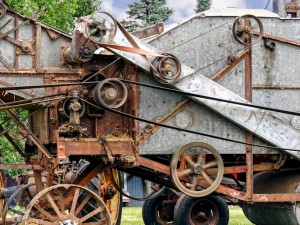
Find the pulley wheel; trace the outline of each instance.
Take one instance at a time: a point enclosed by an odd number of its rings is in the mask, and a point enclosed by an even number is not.
[[[162,54],[166,57],[157,57],[153,62],[153,64],[156,70],[152,69],[152,72],[155,78],[159,81],[163,83],[172,83],[176,81],[180,76],[182,71],[181,64],[178,58],[171,54],[166,53]]]
[[[85,32],[87,37],[93,42],[97,44],[106,44],[111,42],[115,36],[117,31],[117,24],[114,18],[109,14],[105,12],[100,11],[96,11],[87,18],[85,25]]]
[[[257,43],[262,39],[263,33],[263,26],[261,20],[257,17],[253,15],[247,14],[236,19],[233,24],[232,30],[235,40],[242,44],[247,45],[253,45]],[[257,39],[253,40],[250,43],[250,39],[252,39],[253,34],[258,35]]]
[[[93,89],[92,94],[92,100],[99,106],[103,106],[109,108],[118,108],[120,107],[126,102],[128,94],[127,89],[123,82],[117,79],[113,78],[109,78],[102,81]]]
[[[193,142],[185,145],[175,152],[171,160],[170,167],[172,180],[175,186],[182,192],[187,195],[194,197],[201,197],[206,196],[214,191],[220,184],[223,176],[224,170],[223,161],[218,151],[208,144],[200,142]]]

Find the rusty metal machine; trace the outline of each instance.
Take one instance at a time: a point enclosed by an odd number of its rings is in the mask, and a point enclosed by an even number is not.
[[[145,224],[178,224],[182,225],[199,224],[221,225],[228,224],[229,214],[227,204],[240,205],[248,219],[259,225],[271,224],[282,225],[300,224],[300,179],[299,170],[300,162],[299,89],[300,24],[299,20],[280,19],[276,14],[258,10],[253,11],[229,9],[222,11],[210,11],[200,14],[161,34],[143,39],[142,35],[130,34],[109,13],[99,12],[76,20],[73,37],[40,23],[37,19],[42,12],[30,19],[11,11],[8,5],[1,1],[0,36],[0,107],[18,128],[20,134],[12,135],[7,128],[0,127],[1,132],[24,158],[24,164],[0,164],[0,169],[22,169],[27,171],[24,175],[20,175],[16,187],[5,187],[5,175],[1,176],[2,224],[42,224],[83,225],[120,224],[121,212],[122,182],[119,171],[138,176],[155,183],[154,194],[144,198],[143,217]],[[28,111],[28,125],[19,119],[13,108],[20,108]],[[25,149],[20,149],[15,143],[15,136],[21,137],[25,143]]]

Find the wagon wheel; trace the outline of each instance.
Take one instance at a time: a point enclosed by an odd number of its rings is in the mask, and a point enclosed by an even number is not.
[[[109,212],[104,202],[95,193],[84,187],[70,184],[60,184],[45,189],[37,194],[28,205],[24,214],[23,219],[23,224],[60,225],[111,225],[111,220]],[[92,199],[97,203],[91,211],[87,214],[82,212],[83,207]],[[78,201],[79,197],[82,193],[86,193],[86,197],[82,201]],[[90,221],[91,217],[96,218],[94,217],[100,218],[96,221]]]
[[[233,25],[232,30],[235,40],[242,44],[247,45],[253,45],[257,43],[262,39],[263,33],[263,27],[262,23],[259,18],[253,15],[248,14],[237,18],[234,22]],[[258,38],[250,44],[249,41],[250,39],[252,34],[258,35]],[[246,24],[248,19],[249,21],[250,26]]]
[[[185,145],[175,152],[171,160],[171,175],[173,182],[177,188],[185,194],[190,196],[197,197],[202,197],[207,195],[211,193],[218,187],[221,182],[223,176],[224,170],[223,162],[221,157],[217,150],[211,146],[205,143],[199,142],[194,142]]]

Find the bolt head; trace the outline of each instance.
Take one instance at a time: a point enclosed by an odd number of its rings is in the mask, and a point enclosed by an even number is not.
[[[203,167],[201,165],[197,164],[198,165],[195,165],[194,169],[194,173],[197,174],[201,174],[203,170]]]

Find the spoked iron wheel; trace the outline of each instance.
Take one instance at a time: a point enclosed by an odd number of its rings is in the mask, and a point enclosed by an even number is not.
[[[211,146],[205,143],[199,142],[194,142],[185,145],[181,148],[175,152],[171,160],[171,175],[173,182],[178,189],[185,194],[190,196],[197,197],[202,197],[207,195],[211,193],[218,187],[221,182],[223,176],[224,170],[223,161],[218,151]]]
[[[45,189],[37,194],[31,201],[27,207],[23,217],[23,224],[60,225],[111,225],[111,220],[109,212],[104,202],[95,193],[84,187],[76,185],[64,184],[60,184]],[[96,203],[91,211],[86,214],[82,210],[91,199]],[[78,201],[80,195],[85,192],[86,193],[85,197],[82,201]],[[94,218],[98,218],[95,222]]]
[[[253,15],[248,14],[237,18],[233,24],[232,32],[235,39],[237,41],[242,44],[247,45],[253,45],[257,43],[262,39],[263,33],[263,27],[262,23],[259,18]],[[249,42],[250,39],[252,34],[253,34],[257,35],[257,39],[250,43]]]

